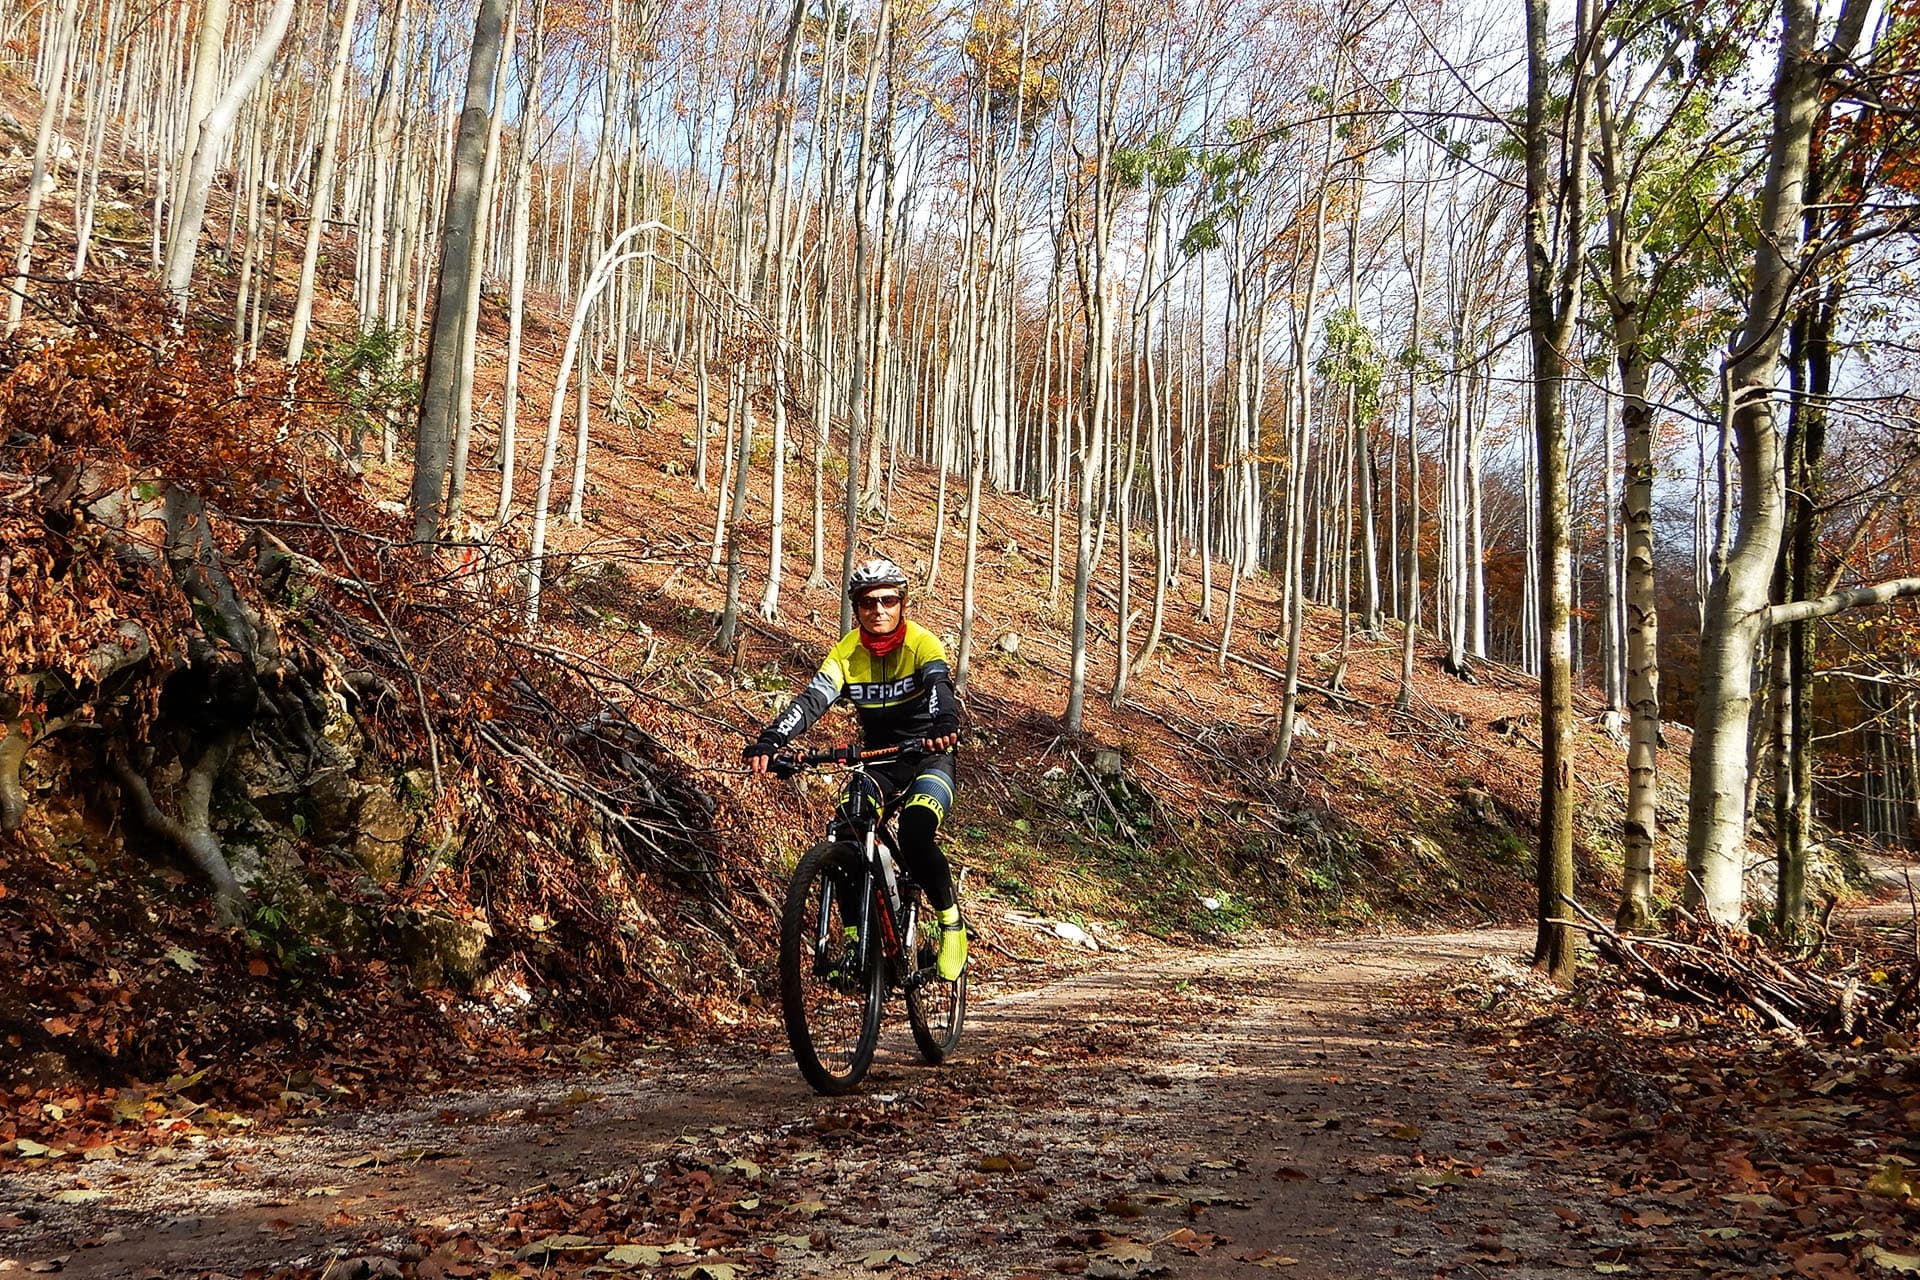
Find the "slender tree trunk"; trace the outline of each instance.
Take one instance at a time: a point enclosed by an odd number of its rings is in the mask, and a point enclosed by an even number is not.
[[[535,0],[516,152],[510,246],[508,314],[509,320],[499,453],[502,473],[495,522],[503,525],[511,515],[517,458],[517,430],[527,278],[530,252],[532,179],[534,164],[534,143],[540,127],[542,98],[540,84],[546,38],[545,0]],[[697,414],[697,432],[704,432],[703,415]],[[700,452],[704,459],[704,437]]]
[[[1832,45],[1821,49],[1815,0],[1782,0],[1782,39],[1772,100],[1774,109],[1746,317],[1727,356],[1723,383],[1740,478],[1738,529],[1723,570],[1708,592],[1701,643],[1698,710],[1691,754],[1687,902],[1725,923],[1743,920],[1747,738],[1752,706],[1752,664],[1767,621],[1768,595],[1785,516],[1774,397],[1785,311],[1799,282],[1804,203],[1813,133],[1828,68],[1843,65],[1864,25],[1868,3],[1846,0]]]
[[[499,68],[508,0],[480,0],[455,148],[453,170],[443,218],[438,279],[417,430],[417,446],[412,493],[415,541],[428,542],[439,538],[457,411],[455,402],[461,364],[460,352],[469,293],[476,285],[470,261],[481,250],[475,239],[479,228],[482,176],[495,78]]]
[[[1561,120],[1564,151],[1556,158],[1546,0],[1527,0],[1528,85],[1526,123],[1526,221],[1529,316],[1533,355],[1533,404],[1540,484],[1540,624],[1542,635],[1540,829],[1537,871],[1539,930],[1533,962],[1557,981],[1570,981],[1576,962],[1570,900],[1574,891],[1573,838],[1572,677],[1570,630],[1571,575],[1568,496],[1569,437],[1565,401],[1574,325],[1580,306],[1582,227],[1591,31],[1587,0],[1578,0],[1574,27],[1573,82]]]
[[[1653,496],[1655,476],[1653,413],[1647,395],[1649,368],[1637,337],[1620,337],[1619,366],[1625,439],[1625,589],[1627,616],[1628,790],[1623,830],[1623,885],[1617,921],[1622,929],[1643,930],[1652,924],[1658,789],[1658,746],[1660,733],[1659,622],[1654,556]]]
[[[307,231],[290,328],[286,363],[297,364],[304,354],[313,306],[320,244],[332,204],[336,156],[344,111],[346,72],[354,42],[359,0],[341,0],[340,28],[327,86],[326,106],[319,157],[310,191]]]
[[[21,322],[41,208],[49,182],[48,164],[59,100],[76,35],[75,22],[76,0],[63,0],[53,27],[53,55],[48,59],[49,77],[43,85],[43,100],[13,279],[10,283],[6,314],[5,335],[12,336]]]

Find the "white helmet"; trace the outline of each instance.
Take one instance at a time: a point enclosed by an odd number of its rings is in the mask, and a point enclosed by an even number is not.
[[[854,599],[872,590],[886,586],[897,587],[904,595],[909,582],[904,571],[896,563],[883,557],[875,557],[863,561],[855,567],[847,582],[847,596]]]

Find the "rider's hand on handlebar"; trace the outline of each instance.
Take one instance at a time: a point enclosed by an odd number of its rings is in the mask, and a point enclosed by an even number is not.
[[[749,766],[752,773],[756,775],[765,774],[768,770],[771,761],[779,749],[775,743],[758,739],[747,744],[743,751],[743,758]]]
[[[950,713],[944,713],[934,718],[924,742],[926,749],[935,752],[942,752],[956,746],[959,735],[958,718]]]

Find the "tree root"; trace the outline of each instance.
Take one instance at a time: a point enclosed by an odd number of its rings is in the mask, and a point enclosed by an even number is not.
[[[0,834],[17,831],[24,820],[27,800],[19,777],[27,752],[35,745],[68,726],[72,718],[64,715],[47,719],[31,737],[27,725],[19,716],[20,706],[17,698],[7,693],[0,700],[0,760]],[[114,674],[145,661],[151,652],[151,640],[141,625],[127,620],[118,626],[115,639],[95,648],[85,659],[84,670],[95,686],[103,684]]]
[[[29,745],[23,726],[16,722],[5,726],[6,737],[0,739],[0,833],[9,833],[18,830],[24,818],[26,807],[26,798],[18,776]]]
[[[142,824],[168,840],[204,878],[214,893],[217,924],[224,929],[244,922],[247,900],[210,825],[211,790],[231,755],[236,735],[227,732],[210,745],[188,770],[180,786],[181,820],[177,821],[160,810],[144,777],[116,750],[110,754],[110,764],[123,789],[126,798]]]

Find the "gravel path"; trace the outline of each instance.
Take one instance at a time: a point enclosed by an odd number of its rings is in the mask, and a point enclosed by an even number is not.
[[[508,1091],[442,1093],[396,1109],[355,1111],[116,1159],[0,1165],[0,1274],[56,1269],[77,1277],[317,1274],[335,1258],[334,1276],[382,1274],[487,1274],[437,1266],[419,1242],[459,1237],[572,1275],[606,1252],[605,1213],[647,1199],[650,1227],[673,1228],[672,1204],[688,1234],[661,1255],[622,1253],[598,1264],[619,1272],[710,1277],[912,1275],[1433,1276],[1499,1263],[1507,1278],[1594,1274],[1558,1245],[1557,1205],[1597,1201],[1606,1191],[1563,1174],[1540,1153],[1577,1136],[1574,1119],[1485,1074],[1483,1052],[1441,1033],[1409,1033],[1397,999],[1409,985],[1444,970],[1481,985],[1528,981],[1518,961],[1530,935],[1492,930],[1202,952],[1136,949],[1088,972],[1020,990],[983,964],[960,1057],[943,1069],[921,1067],[896,1004],[868,1085],[852,1100],[811,1096],[783,1052],[768,1046],[651,1052],[624,1067]],[[578,1250],[527,1253],[521,1241],[577,1231]]]

